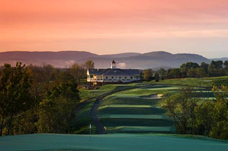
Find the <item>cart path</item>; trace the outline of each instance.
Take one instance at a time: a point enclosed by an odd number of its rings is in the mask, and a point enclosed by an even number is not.
[[[104,95],[98,97],[95,102],[93,108],[91,110],[90,117],[92,118],[93,122],[97,129],[97,133],[100,134],[106,134],[106,133],[105,129],[103,125],[99,120],[99,119],[96,114],[100,104],[101,100],[106,97],[112,94],[122,91],[133,89],[137,88],[139,87],[136,86],[132,87],[120,90],[115,90]]]
[[[100,121],[99,120],[96,114],[97,111],[99,107],[100,103],[100,99],[97,99],[94,104],[93,109],[92,107],[91,114],[90,115],[93,121],[93,122],[97,129],[97,133],[100,134],[106,134],[104,127]]]

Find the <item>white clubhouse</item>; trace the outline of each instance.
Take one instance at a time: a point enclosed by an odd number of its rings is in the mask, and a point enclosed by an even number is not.
[[[122,69],[116,68],[116,62],[113,60],[111,64],[111,68],[105,69],[88,69],[87,72],[87,82],[89,86],[104,85],[102,84],[113,83],[125,83],[136,82],[141,80],[140,75],[140,70],[134,69]]]

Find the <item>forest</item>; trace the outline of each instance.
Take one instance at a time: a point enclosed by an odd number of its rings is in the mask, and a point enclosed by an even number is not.
[[[5,135],[40,133],[70,133],[72,127],[74,127],[72,120],[74,119],[74,110],[80,101],[79,92],[78,88],[80,84],[80,79],[86,79],[86,68],[94,68],[94,63],[89,60],[82,65],[74,64],[69,69],[57,69],[50,65],[37,66],[31,65],[27,66],[19,62],[14,67],[9,64],[5,64],[0,70],[0,136]]]

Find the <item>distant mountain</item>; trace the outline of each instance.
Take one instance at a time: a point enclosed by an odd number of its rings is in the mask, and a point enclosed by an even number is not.
[[[211,61],[210,60],[200,55],[194,54],[173,54],[166,52],[161,51],[158,51],[154,52],[146,53],[134,56],[123,58],[115,58],[116,63],[117,61],[117,66],[121,67],[122,68],[136,68],[140,69],[151,68],[157,68],[162,67],[167,68],[178,67],[182,64],[190,61],[198,63],[205,62],[209,63]],[[101,57],[97,58],[89,58],[92,59],[94,61],[96,66],[100,68],[105,68],[110,67],[110,59],[104,58],[99,58]]]
[[[76,61],[78,60],[95,57],[99,57],[97,56],[99,55],[88,52],[82,51],[69,51],[49,52],[36,52],[18,51],[14,51],[10,52],[0,52],[0,66],[6,63],[14,64],[19,61],[24,63],[27,64],[41,65],[44,64],[50,64],[54,66],[63,68],[68,67]]]
[[[81,64],[90,59],[94,61],[96,68],[109,68],[113,59],[117,62],[117,67],[124,68],[136,68],[141,69],[165,67],[163,68],[179,67],[183,63],[190,61],[199,63],[204,62],[210,62],[210,60],[200,55],[194,54],[172,54],[168,52],[162,51],[156,51],[142,54],[138,53],[125,53],[106,55],[99,55],[88,52],[82,51],[71,51],[49,52],[28,52],[22,51],[18,52],[0,52],[0,65],[1,67],[4,63],[8,63],[15,64],[18,60],[26,64],[42,65],[43,64],[50,64],[54,66],[63,68],[68,67],[75,62]]]
[[[227,60],[228,60],[228,58],[226,57],[222,57],[224,58],[213,58],[209,60],[219,61],[217,60],[222,60],[223,62]]]
[[[97,57],[99,55],[88,52],[82,51],[68,51],[50,52],[35,52],[17,51],[14,51],[10,52],[0,52],[0,60],[15,60],[20,59],[25,60],[29,59],[36,60],[50,60],[48,59],[55,60],[70,60],[81,59],[93,57]]]

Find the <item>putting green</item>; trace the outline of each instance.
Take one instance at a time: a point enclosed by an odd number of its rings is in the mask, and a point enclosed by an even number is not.
[[[118,134],[96,135],[92,135],[91,140],[89,135],[78,135],[56,134],[34,134],[32,135],[20,135],[14,136],[0,137],[0,150],[3,151],[37,151],[77,151],[93,150],[91,151],[109,150],[113,151],[120,150],[124,150],[137,151],[141,150],[160,151],[227,151],[228,147],[228,141],[220,141],[203,137],[196,138],[192,137],[182,137],[178,135],[169,135],[161,134],[163,135],[153,134]]]

